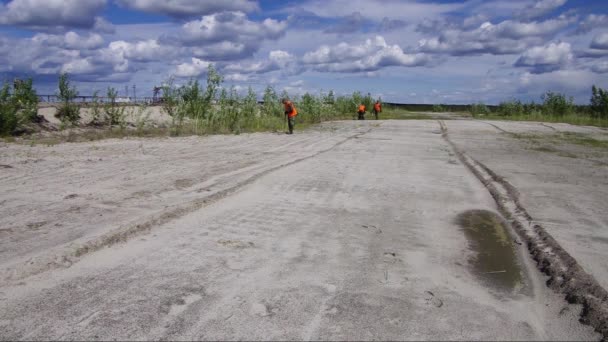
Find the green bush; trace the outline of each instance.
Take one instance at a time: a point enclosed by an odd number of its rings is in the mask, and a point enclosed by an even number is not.
[[[71,86],[68,74],[66,73],[62,73],[59,78],[59,85],[58,83],[59,92],[57,95],[61,103],[57,111],[56,115],[62,122],[63,126],[73,126],[77,124],[80,118],[80,107],[72,102],[78,96],[78,92],[74,86]]]
[[[480,102],[475,104],[470,105],[470,107],[469,111],[472,116],[487,115],[491,113],[490,109],[489,109],[484,103]]]
[[[118,93],[116,89],[112,87],[108,87],[107,94],[108,102],[104,104],[104,110],[110,129],[114,126],[118,125],[122,128],[126,128],[125,111],[125,106],[122,106],[116,102],[116,100]]]
[[[317,123],[321,122],[321,100],[313,95],[309,93],[305,93],[302,97],[298,109],[298,114],[301,121],[312,123]]]
[[[575,108],[572,97],[568,98],[563,94],[550,91],[541,96],[542,101],[543,99],[542,111],[544,115],[552,116],[561,117],[573,114],[575,112]]]
[[[439,104],[441,105],[433,105],[432,110],[434,112],[445,112],[446,110],[444,106],[444,105]]]
[[[38,119],[37,110],[38,102],[38,98],[34,89],[32,78],[25,80],[19,80],[14,83],[14,90],[12,94],[10,91],[10,85],[6,82],[0,90],[0,135],[9,135],[22,133],[26,125]]]
[[[277,117],[282,118],[284,114],[284,110],[281,103],[281,100],[272,86],[267,86],[264,92],[263,99],[263,105],[262,112],[263,114]]]
[[[9,135],[13,133],[17,127],[18,123],[17,112],[16,104],[10,92],[10,87],[8,83],[5,83],[0,91],[0,134],[4,136],[5,135]]]
[[[607,119],[608,117],[608,91],[607,91],[594,85],[592,87],[592,96],[590,102],[590,106],[591,112],[593,117]]]
[[[511,99],[511,100],[500,102],[496,111],[496,114],[502,116],[509,116],[522,115],[524,112],[524,107],[521,101],[515,99]]]

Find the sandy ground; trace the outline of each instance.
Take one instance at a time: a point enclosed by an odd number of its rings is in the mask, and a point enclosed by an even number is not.
[[[445,121],[453,141],[477,159],[506,179],[519,190],[522,204],[536,221],[543,226],[579,263],[587,272],[592,274],[604,288],[608,288],[608,213],[606,209],[606,199],[608,199],[608,149],[576,145],[564,140],[557,144],[554,138],[562,132],[578,133],[599,140],[608,140],[608,130],[592,127],[580,127],[564,124],[511,122]],[[523,133],[524,138],[514,138],[510,133]],[[533,137],[532,141],[526,137]]]
[[[170,116],[163,111],[161,106],[147,106],[143,107],[133,106],[124,106],[124,117],[126,122],[133,125],[139,122],[144,121],[147,125],[158,126],[168,126],[172,120]],[[61,123],[60,119],[55,117],[57,110],[57,106],[48,104],[39,107],[38,114],[44,117],[49,122],[54,125],[59,126]],[[81,118],[80,123],[84,125],[89,124],[93,118],[93,111],[91,107],[83,107],[79,109]],[[105,115],[103,109],[100,109],[100,114],[102,118]]]
[[[44,146],[2,145],[0,152],[0,202],[0,340],[62,339],[337,339],[341,340],[402,339],[594,340],[601,337],[577,321],[580,308],[569,304],[548,289],[523,246],[513,245],[522,277],[520,286],[505,291],[492,282],[493,271],[481,276],[470,267],[477,251],[455,221],[460,213],[476,208],[496,212],[495,202],[481,183],[458,160],[442,136],[437,121],[332,122],[291,136],[272,134],[155,139],[128,139]],[[514,183],[533,217],[544,222],[566,222],[571,225],[590,220],[579,232],[555,225],[556,237],[592,273],[599,279],[605,279],[606,256],[596,236],[605,236],[606,216],[596,198],[606,198],[606,168],[587,175],[582,163],[607,160],[601,153],[577,161],[577,165],[533,162],[556,155],[523,149],[521,141],[488,124],[471,121],[448,121],[447,125],[454,142]],[[564,188],[573,180],[590,185],[596,176],[596,184],[564,195],[554,179],[561,179]],[[575,233],[586,237],[591,248],[583,248],[582,243],[565,244]],[[528,130],[532,124],[509,123],[503,129]],[[563,204],[583,210],[556,210]]]

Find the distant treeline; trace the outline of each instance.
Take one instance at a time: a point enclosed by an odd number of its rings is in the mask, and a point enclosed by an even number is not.
[[[285,90],[280,93],[270,86],[265,88],[262,103],[258,100],[257,95],[250,86],[246,95],[240,95],[234,87],[228,88],[222,86],[223,77],[210,65],[207,75],[207,81],[204,85],[193,79],[184,85],[177,86],[170,80],[162,87],[156,103],[160,104],[164,112],[172,117],[171,130],[175,134],[235,133],[257,131],[280,130],[284,127],[285,121],[281,99],[291,97]],[[467,105],[384,103],[383,118],[391,118],[390,111],[468,112],[474,117],[567,122],[571,123],[608,126],[608,91],[593,85],[589,105],[575,105],[572,98],[560,93],[548,92],[541,97],[541,103],[525,102],[515,99],[502,102],[495,106],[479,103]],[[14,135],[28,132],[33,123],[44,121],[38,114],[38,98],[31,78],[13,84],[5,83],[0,89],[0,135]],[[308,93],[291,98],[298,110],[298,123],[310,124],[331,120],[354,118],[359,104],[365,104],[369,111],[376,100],[368,93],[355,92],[351,95],[336,95],[331,90],[327,93],[314,94]],[[111,127],[116,126],[125,129],[127,112],[116,89],[109,87],[104,97],[94,94],[86,104],[93,115],[92,125]],[[61,74],[58,79],[57,106],[57,115],[65,129],[80,124],[80,108],[85,104],[78,101],[79,93],[66,74]],[[145,118],[146,104],[139,104],[138,109]]]
[[[388,106],[409,111],[422,112],[440,111],[453,112],[469,112],[471,105],[467,104],[408,104],[400,103],[384,102],[383,104],[388,107]],[[494,110],[499,106],[487,105],[488,109]]]

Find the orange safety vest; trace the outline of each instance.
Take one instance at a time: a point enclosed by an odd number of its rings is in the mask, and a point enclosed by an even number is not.
[[[295,105],[290,101],[286,101],[284,104],[284,108],[286,113],[287,113],[289,118],[295,117],[298,114]]]
[[[375,103],[374,105],[374,109],[376,112],[380,112],[381,110],[381,104],[379,103]]]
[[[358,112],[362,113],[366,111],[365,105],[361,104],[360,106],[359,104],[358,111]]]

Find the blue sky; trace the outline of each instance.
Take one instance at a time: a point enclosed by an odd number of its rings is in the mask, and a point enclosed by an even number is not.
[[[578,103],[589,102],[591,84],[608,88],[608,1],[604,0],[401,0],[210,1],[179,0],[1,0],[0,5],[0,80],[10,80],[16,77],[33,77],[39,94],[55,94],[58,73],[69,72],[83,96],[112,86],[124,93],[125,86],[136,85],[138,96],[151,96],[152,88],[172,78],[176,84],[186,83],[190,78],[205,79],[207,66],[212,63],[225,77],[224,86],[234,86],[243,93],[249,86],[260,94],[268,84],[294,95],[333,90],[340,95],[359,91],[382,97],[385,101],[413,103],[495,103],[512,98],[538,101],[545,91],[558,91],[573,96]]]

